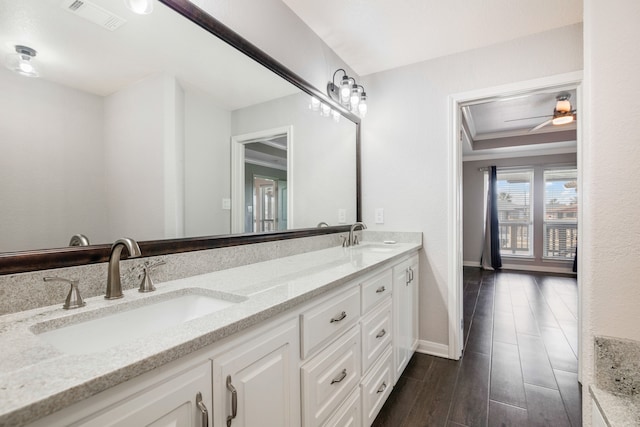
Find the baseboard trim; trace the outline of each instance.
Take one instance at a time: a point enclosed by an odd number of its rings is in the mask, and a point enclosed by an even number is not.
[[[576,274],[570,267],[566,268],[550,266],[544,266],[524,264],[503,264],[502,269],[505,270],[531,271],[538,272],[558,273],[565,274]],[[463,267],[481,267],[481,263],[472,261],[463,261]]]
[[[416,352],[445,358],[449,358],[449,351],[448,345],[422,340],[418,340],[418,346]]]
[[[558,273],[567,274],[577,274],[573,272],[571,267],[566,268],[549,266],[528,265],[520,264],[503,264],[502,269],[507,270],[531,271],[538,272]]]

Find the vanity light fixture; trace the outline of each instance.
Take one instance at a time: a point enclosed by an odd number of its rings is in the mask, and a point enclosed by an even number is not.
[[[153,0],[123,0],[128,9],[137,14],[144,15],[152,13],[153,9]]]
[[[16,45],[15,47],[16,53],[7,55],[6,62],[7,68],[24,76],[33,77],[38,77],[39,74],[34,65],[33,59],[37,53],[35,50],[29,47],[21,45]]]
[[[364,87],[356,82],[354,78],[348,76],[345,70],[341,68],[334,72],[331,82],[328,83],[327,90],[329,97],[338,102],[362,118],[367,114],[367,96]],[[336,79],[335,78],[340,71],[343,75],[339,85],[335,83]]]

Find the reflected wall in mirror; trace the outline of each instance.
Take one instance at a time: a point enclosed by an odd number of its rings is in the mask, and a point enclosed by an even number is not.
[[[313,227],[321,221],[337,225],[339,210],[347,211],[346,223],[357,221],[356,123],[343,118],[338,124],[308,109],[310,95],[159,2],[151,15],[134,15],[120,1],[90,0],[79,7],[71,0],[0,0],[1,58],[16,51],[14,45],[26,45],[38,51],[33,63],[40,71],[40,78],[27,78],[1,67],[0,80],[4,95],[0,99],[2,157],[0,161],[0,252],[65,247],[73,234],[85,234],[92,244],[104,244],[126,235],[142,241],[247,232],[248,228],[231,228],[237,200],[243,224],[248,206],[231,194],[233,137],[286,126],[291,129],[291,141],[287,151],[286,193],[279,188],[281,210],[284,197],[287,203],[286,229]],[[99,22],[87,18],[92,7],[111,16]]]

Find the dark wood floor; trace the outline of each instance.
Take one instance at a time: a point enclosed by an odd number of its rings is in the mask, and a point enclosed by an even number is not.
[[[463,358],[457,361],[416,353],[373,424],[377,427],[386,426],[469,426],[581,426],[581,393],[577,378],[577,286],[575,278],[517,272],[489,272],[474,268],[464,268],[464,316],[465,348]]]

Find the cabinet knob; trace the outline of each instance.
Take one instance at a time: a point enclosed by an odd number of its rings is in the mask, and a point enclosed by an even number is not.
[[[386,291],[386,290],[385,286],[383,286],[379,287],[376,291],[376,293],[381,293]]]
[[[383,382],[379,389],[377,390],[377,394],[384,392],[386,390],[387,386],[386,382]]]
[[[376,336],[376,338],[380,338],[384,336],[386,334],[386,330],[384,329],[382,329]]]

